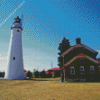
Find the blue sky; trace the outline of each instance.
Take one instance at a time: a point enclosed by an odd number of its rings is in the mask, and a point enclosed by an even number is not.
[[[58,58],[58,47],[64,36],[69,40],[71,46],[76,44],[76,43],[75,39],[80,37],[81,39],[81,43],[82,43],[100,52],[100,44],[99,46],[100,40],[100,34],[99,36],[100,30],[100,1],[98,0],[47,0],[1,0],[0,3],[0,71],[6,70],[5,69],[5,68],[7,60],[7,56],[10,40],[11,30],[10,28],[12,24],[14,19],[17,15],[21,17],[22,13],[23,15],[23,29],[22,38],[23,46],[23,50],[24,68],[27,70],[33,71],[34,68],[39,70],[40,71],[44,69],[46,70],[50,68],[51,68],[51,62],[53,62],[53,67],[58,67],[57,56]],[[99,53],[97,57],[100,57]]]

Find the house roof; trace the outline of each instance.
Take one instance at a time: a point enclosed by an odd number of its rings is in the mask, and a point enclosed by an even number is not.
[[[64,63],[64,67],[63,68],[67,66],[73,62],[75,60],[79,58],[86,58],[93,62],[97,64],[100,63],[98,61],[84,54],[81,53],[79,54],[78,55],[74,57],[69,61],[65,64]]]
[[[64,55],[68,53],[75,48],[82,47],[83,47],[89,50],[94,53],[98,53],[98,52],[85,45],[81,44],[83,45],[75,45],[71,47],[62,54],[61,56],[64,57]]]
[[[62,70],[60,68],[56,67],[51,69],[47,70],[49,71],[58,70]]]

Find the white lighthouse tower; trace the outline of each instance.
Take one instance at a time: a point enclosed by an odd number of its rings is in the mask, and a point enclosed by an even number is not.
[[[25,79],[26,77],[23,70],[23,59],[22,44],[22,29],[23,31],[22,27],[21,20],[18,16],[14,19],[14,22],[11,28],[11,35],[9,48],[7,60],[7,64],[6,68],[7,67],[5,71],[5,77],[3,78],[10,80],[10,79],[13,80],[18,80]]]

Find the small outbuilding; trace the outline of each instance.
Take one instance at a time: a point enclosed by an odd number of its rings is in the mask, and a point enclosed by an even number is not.
[[[49,72],[53,75],[54,70],[55,71],[60,74],[60,73],[62,69],[61,69],[58,67],[54,67],[54,68],[47,70],[46,74],[48,74]],[[60,76],[59,74],[58,76]]]

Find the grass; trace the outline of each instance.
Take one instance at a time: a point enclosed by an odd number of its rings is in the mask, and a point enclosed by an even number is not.
[[[29,80],[0,80],[0,100],[99,100],[100,96],[100,83],[98,82],[92,83],[94,82],[90,83],[72,82],[71,83],[65,82],[61,83],[60,80],[60,78],[33,78]]]

